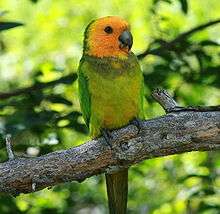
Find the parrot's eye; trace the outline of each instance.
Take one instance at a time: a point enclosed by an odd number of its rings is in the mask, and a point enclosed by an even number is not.
[[[111,26],[106,26],[108,27],[105,27],[104,31],[109,34],[113,33],[113,30]]]

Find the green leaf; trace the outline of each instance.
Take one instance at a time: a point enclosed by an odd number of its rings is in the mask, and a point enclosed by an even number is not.
[[[188,4],[187,0],[179,0],[180,2],[182,11],[186,14],[187,14],[188,10]]]
[[[204,213],[204,211],[210,210],[214,211],[209,213],[218,213],[219,209],[220,209],[220,205],[216,204],[209,204],[205,202],[201,202],[198,209],[199,213]],[[215,209],[217,212],[214,212]]]
[[[183,182],[188,179],[194,177],[200,178],[205,180],[210,181],[212,180],[212,177],[210,175],[206,175],[194,174],[190,174],[185,176],[184,176],[179,179],[178,178],[178,182],[182,183]]]
[[[70,106],[72,106],[72,102],[63,97],[59,95],[50,95],[44,98],[46,99],[53,103],[60,103]]]
[[[39,1],[37,0],[30,0],[31,2],[36,3]]]
[[[220,46],[220,43],[216,42],[217,41],[208,40],[204,40],[199,43],[199,44],[203,46]]]
[[[0,22],[0,31],[2,31],[17,27],[22,26],[23,26],[23,24],[19,22]]]

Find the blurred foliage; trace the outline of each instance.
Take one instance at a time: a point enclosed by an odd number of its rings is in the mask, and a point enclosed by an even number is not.
[[[170,47],[169,44],[182,33],[204,23],[220,18],[220,4],[219,0],[206,1],[188,0],[139,0],[135,1],[115,0],[104,2],[100,0],[93,2],[83,0],[79,2],[75,0],[66,1],[36,0],[0,0],[0,92],[0,156],[0,162],[7,161],[4,139],[7,133],[13,134],[14,150],[18,156],[36,156],[60,149],[65,149],[82,143],[88,138],[87,131],[81,116],[77,95],[76,71],[82,50],[83,31],[88,23],[95,18],[108,15],[119,15],[130,21],[134,38],[134,44],[133,51],[137,54],[148,50],[152,52],[140,61],[144,72],[146,101],[145,105],[147,118],[152,118],[164,114],[163,110],[150,96],[152,90],[157,87],[165,88],[170,91],[178,102],[182,105],[220,105],[220,24],[202,29],[176,41]],[[174,156],[149,160],[131,168],[129,176],[129,213],[177,214],[190,213],[218,214],[220,209],[220,157],[218,152],[198,152]],[[0,213],[26,213],[30,214],[47,213],[107,213],[107,206],[104,180],[102,175],[85,180],[83,184],[72,183],[60,185],[52,189],[26,195],[22,194],[15,198],[0,194]]]

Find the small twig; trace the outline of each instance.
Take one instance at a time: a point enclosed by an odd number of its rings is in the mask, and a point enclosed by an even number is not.
[[[163,89],[157,89],[153,91],[152,95],[155,100],[162,106],[166,113],[177,112],[184,112],[188,111],[199,112],[220,111],[220,106],[194,106],[184,107],[180,107],[167,91]]]
[[[188,111],[199,112],[208,112],[212,111],[212,112],[216,111],[220,111],[220,106],[190,106],[188,107],[180,107],[172,109],[169,110],[169,114],[171,112],[184,112]]]
[[[215,19],[217,20],[210,21],[206,23],[205,23],[193,28],[192,29],[182,33],[173,40],[173,42],[176,42],[181,41],[187,37],[192,35],[193,34],[197,32],[205,29],[206,28],[220,23],[220,19]]]
[[[8,134],[6,136],[6,148],[9,160],[13,160],[15,157],[12,150],[11,141],[11,136],[12,135]]]
[[[157,88],[157,89],[153,91],[152,95],[155,100],[162,106],[166,113],[167,113],[175,109],[182,108],[180,107],[179,107],[177,103],[175,101],[168,93],[166,90]]]
[[[142,53],[138,55],[137,56],[139,60],[140,60],[147,56],[148,55],[152,54],[153,55],[159,55],[163,52],[167,50],[174,50],[176,45],[177,44],[185,40],[193,34],[200,31],[206,29],[204,28],[210,27],[212,26],[220,23],[220,19],[216,19],[216,20],[211,21],[204,24],[202,24],[191,29],[178,35],[177,37],[170,41],[166,42],[160,46],[161,47],[151,49],[150,45],[148,49],[147,49]]]

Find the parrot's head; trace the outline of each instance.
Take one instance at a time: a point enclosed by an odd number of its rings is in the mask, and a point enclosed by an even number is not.
[[[88,25],[85,31],[84,38],[84,54],[96,57],[126,57],[129,53],[133,43],[133,38],[131,33],[130,28],[127,22],[119,17],[115,16],[107,16],[109,17],[104,17],[93,21]]]

